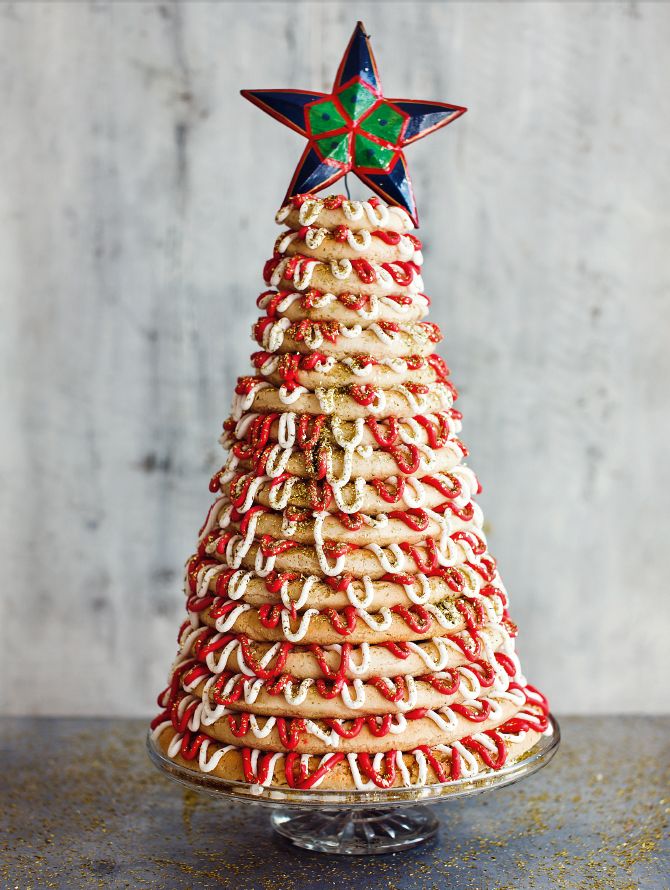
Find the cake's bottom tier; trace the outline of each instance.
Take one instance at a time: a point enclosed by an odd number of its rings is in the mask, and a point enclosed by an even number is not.
[[[519,759],[538,742],[546,725],[546,709],[536,706],[528,719],[515,717],[497,728],[471,734],[449,744],[419,745],[409,753],[393,750],[375,753],[334,751],[323,755],[300,754],[295,752],[268,752],[253,748],[221,744],[203,732],[178,732],[162,714],[152,725],[154,741],[163,753],[179,765],[195,772],[203,772],[229,781],[250,783],[265,787],[306,789],[315,788],[337,791],[419,787],[476,776],[483,772],[497,771]]]

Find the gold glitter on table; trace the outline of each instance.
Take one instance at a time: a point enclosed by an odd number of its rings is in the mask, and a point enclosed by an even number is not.
[[[480,797],[436,805],[442,825],[437,842],[404,854],[377,858],[342,859],[290,849],[273,836],[268,821],[257,808],[203,798],[157,777],[144,752],[145,721],[25,718],[0,720],[3,766],[0,781],[1,814],[0,888],[54,888],[234,888],[238,890],[295,890],[389,888],[420,890],[522,890],[540,888],[574,888],[600,890],[662,890],[669,887],[668,824],[670,816],[670,718],[619,717],[561,718],[563,744],[551,768],[518,784]]]

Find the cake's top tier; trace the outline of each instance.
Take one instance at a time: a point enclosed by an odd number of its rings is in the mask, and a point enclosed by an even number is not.
[[[406,233],[414,228],[414,224],[405,210],[399,207],[386,205],[378,198],[372,197],[365,201],[352,201],[344,195],[332,195],[321,198],[310,195],[293,196],[276,214],[276,222],[295,229],[305,226],[314,226],[332,229],[343,226],[354,232],[365,230],[381,230],[389,232]]]

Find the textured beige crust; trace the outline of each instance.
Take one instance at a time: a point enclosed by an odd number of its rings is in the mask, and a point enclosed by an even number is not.
[[[384,607],[391,608],[397,605],[410,607],[414,605],[403,586],[392,582],[379,580],[370,582],[375,596],[367,608],[371,612],[377,612]],[[351,603],[346,592],[334,590],[322,582],[313,586],[302,609],[313,608],[320,610],[330,608],[341,611]],[[262,578],[254,577],[248,582],[243,599],[244,602],[254,606],[259,606],[265,603],[276,604],[282,603],[280,593],[269,592]],[[444,580],[438,577],[427,579],[431,594],[428,603],[433,604],[457,597]],[[287,586],[287,595],[295,602],[300,595],[304,580],[291,582]],[[355,580],[352,584],[354,594],[362,599],[366,596],[362,581]],[[217,578],[216,574],[209,580],[209,590],[215,593]]]
[[[405,214],[390,211],[386,220],[378,218],[376,222],[372,222],[365,213],[357,219],[352,219],[351,215],[347,215],[342,208],[328,209],[318,198],[312,200],[310,205],[304,210],[302,217],[300,209],[291,207],[287,215],[280,219],[281,211],[277,215],[278,224],[297,230],[305,225],[309,225],[334,229],[342,225],[354,231],[382,229],[388,231],[403,233],[411,232],[414,227],[409,217]],[[309,213],[308,217],[304,217],[305,211]]]
[[[305,308],[300,300],[294,301],[284,309],[278,307],[276,311],[277,317],[284,317],[292,321],[298,321],[304,318],[315,321],[338,322],[349,326],[360,324],[364,327],[383,321],[410,325],[423,319],[428,313],[428,302],[422,294],[412,294],[408,305],[403,305],[386,297],[367,303],[362,310],[351,308],[338,300],[333,300],[326,305],[310,308]]]
[[[368,458],[354,452],[351,464],[351,477],[369,480],[374,478],[386,480],[397,475],[409,475],[401,470],[397,457],[388,452],[376,450]],[[431,467],[431,475],[448,472],[458,465],[460,458],[460,451],[457,455],[456,446],[447,446],[434,449]],[[304,478],[314,478],[316,474],[304,453],[297,452],[292,454],[285,466],[286,472]],[[331,448],[332,462],[332,479],[343,478],[344,466],[344,451],[338,448]],[[251,461],[241,460],[237,465],[244,469],[252,469]],[[403,449],[403,455],[407,454]]]
[[[336,239],[335,235],[330,232],[324,235],[323,240],[317,247],[310,247],[308,242],[304,239],[299,237],[294,238],[284,251],[286,255],[298,254],[320,258],[356,260],[364,256],[366,260],[377,263],[396,262],[400,252],[402,260],[415,262],[418,266],[422,261],[421,251],[416,251],[410,239],[403,238],[399,246],[391,245],[376,237],[371,238],[369,244],[365,250],[360,250],[353,247],[346,241],[342,242]],[[289,233],[285,232],[278,236],[275,243],[275,250],[279,250]]]
[[[385,523],[381,526],[372,526],[364,525],[359,529],[348,529],[337,516],[328,515],[321,524],[323,538],[356,545],[362,547],[372,544],[377,544],[382,547],[395,543],[406,542],[412,544],[418,544],[429,538],[438,539],[442,530],[440,524],[432,518],[428,518],[426,528],[421,531],[414,530],[400,519],[385,517]],[[268,512],[261,514],[256,525],[256,534],[269,534],[276,538],[285,536],[280,515]],[[311,519],[297,522],[290,539],[301,544],[313,545],[315,540],[315,521]],[[455,517],[450,524],[452,532],[471,527],[467,523]],[[241,534],[238,523],[231,522],[228,528]],[[467,558],[467,553],[459,544],[455,544],[463,558]],[[483,538],[483,533],[479,530],[479,538]],[[360,569],[364,570],[363,562]]]
[[[319,387],[334,386],[339,387],[361,385],[372,379],[372,375],[361,376],[353,372],[343,363],[337,362],[329,372],[308,371],[298,370],[295,374],[295,378],[298,384],[312,390]],[[375,385],[379,385],[385,388],[397,386],[410,381],[416,383],[430,385],[437,382],[437,377],[433,369],[429,366],[413,371],[406,370],[401,372],[382,365],[374,368]],[[277,387],[281,386],[283,382],[280,374],[276,372],[268,374],[263,373],[263,378]]]
[[[358,645],[351,648],[350,660],[358,669],[347,669],[343,675],[349,680],[359,679],[366,680],[372,677],[419,676],[431,671],[421,653],[434,664],[439,663],[442,671],[467,664],[471,661],[457,645],[446,646],[446,658],[433,640],[415,644],[406,658],[399,657],[386,647],[372,644],[364,653]],[[342,652],[334,649],[320,649],[318,658],[308,647],[295,645],[287,656],[283,671],[299,679],[325,677],[320,665],[320,659],[324,660],[331,671],[338,671],[342,657]],[[238,673],[245,670],[246,666],[240,659],[240,649],[236,649],[228,654],[225,662],[221,664],[221,655],[218,651],[210,654],[207,660],[208,668],[217,673],[227,670]],[[494,651],[503,643],[503,634],[499,627],[491,625],[478,634],[482,654],[487,649]],[[274,645],[268,642],[249,642],[248,646],[255,660],[260,661]],[[180,660],[195,654],[192,645],[184,645],[180,653]],[[269,669],[277,663],[276,654],[265,666]],[[187,629],[185,639],[190,640],[194,634]],[[463,635],[469,646],[473,646],[472,641]],[[359,668],[367,662],[366,669]]]
[[[333,429],[333,425],[343,441],[352,441],[354,437],[360,436],[360,445],[369,445],[378,450],[379,446],[367,422],[362,424],[355,421],[346,421],[322,414],[322,424],[318,440],[319,444],[330,444],[338,451],[337,439]],[[411,435],[413,442],[418,445],[428,444],[428,435],[424,427],[417,424],[410,426],[409,421],[405,419],[398,422],[397,426],[399,433],[397,444],[405,442],[401,435]],[[426,417],[434,427],[438,425],[439,418],[450,419],[450,409],[436,414],[426,413]],[[388,435],[389,427],[386,418],[375,418],[378,431],[383,437]],[[279,433],[279,424],[276,420],[270,425],[269,436],[270,441],[277,442]],[[449,433],[449,438],[453,440],[461,425],[459,420],[450,420],[454,431]],[[463,470],[472,473],[471,469],[464,466]]]
[[[355,271],[344,277],[338,277],[332,273],[329,265],[321,264],[315,266],[308,283],[301,287],[300,283],[280,276],[276,286],[280,290],[292,290],[296,289],[303,291],[312,288],[325,293],[332,293],[336,295],[352,293],[359,295],[372,295],[382,297],[391,294],[397,294],[411,296],[423,290],[423,283],[420,276],[416,276],[411,284],[407,286],[402,286],[395,283],[384,285],[378,281],[368,284],[364,283]]]
[[[224,779],[240,782],[246,782],[244,774],[240,749],[228,751],[209,774]],[[346,758],[330,771],[318,787],[322,791],[330,790],[339,791],[356,790],[349,763]],[[541,738],[541,733],[529,730],[520,740],[505,743],[507,755],[504,766],[509,766],[533,748]],[[416,758],[411,753],[405,754],[403,758],[413,783],[417,781],[419,771]],[[168,726],[158,738],[158,745],[165,754],[170,742],[177,733]],[[281,764],[275,770],[270,788],[287,788],[284,770]],[[188,761],[178,754],[172,760],[184,768],[199,772],[198,760]],[[448,775],[450,760],[449,754],[432,749],[431,752],[439,763],[443,765]],[[440,780],[429,764],[426,784],[435,784]],[[475,755],[481,772],[493,772],[481,759],[479,755]],[[403,787],[402,777],[397,771],[393,788]],[[219,747],[216,742],[212,742],[207,752],[209,756]],[[314,760],[311,765],[311,771],[315,771],[318,761]]]
[[[466,625],[463,617],[453,606],[450,600],[444,606],[445,620],[449,620],[448,626],[443,627],[434,621],[424,634],[410,628],[403,618],[394,614],[387,630],[373,630],[362,618],[357,617],[353,627],[353,631],[344,637],[334,629],[329,617],[322,615],[311,616],[308,629],[299,642],[304,645],[311,644],[327,645],[345,642],[356,644],[365,642],[372,643],[414,641],[443,636],[464,630]],[[227,630],[232,633],[240,633],[245,634],[256,640],[267,641],[280,641],[285,639],[281,622],[274,628],[264,626],[260,620],[258,610],[253,608],[241,614]],[[200,613],[202,623],[216,628],[216,620],[210,617],[211,606]],[[300,617],[290,620],[291,631],[296,632],[300,623]]]
[[[375,736],[365,724],[354,739],[338,738],[335,745],[322,741],[314,734],[303,732],[294,750],[299,753],[324,754],[334,750],[345,752],[362,751],[368,753],[393,750],[410,751],[421,745],[450,744],[468,734],[496,728],[518,712],[520,707],[510,702],[502,702],[497,718],[475,722],[455,713],[452,717],[454,728],[444,732],[430,716],[407,721],[407,727],[403,732],[389,733],[383,736]],[[264,751],[284,751],[285,749],[276,726],[263,738],[259,738],[250,730],[242,736],[235,736],[226,716],[209,725],[202,726],[202,731],[217,741],[242,747],[257,748]],[[324,733],[330,732],[329,724],[317,719],[314,724]],[[266,718],[260,716],[256,722],[262,731],[266,725]],[[349,727],[354,722],[350,719],[342,722]]]
[[[403,709],[391,701],[369,682],[363,682],[360,686],[358,692],[351,685],[349,690],[352,696],[359,695],[364,704],[354,712],[341,695],[331,698],[324,698],[313,685],[308,689],[303,701],[299,704],[291,704],[283,693],[272,694],[267,690],[272,681],[268,681],[263,684],[252,705],[246,703],[243,696],[237,701],[225,706],[232,711],[249,711],[259,715],[301,717],[316,719],[331,718],[347,719],[358,713],[369,715],[381,715],[398,712],[402,713]],[[414,710],[418,708],[441,709],[454,703],[460,704],[466,702],[465,683],[461,683],[456,693],[448,696],[438,691],[429,683],[420,679],[415,679],[416,696],[408,710]],[[201,697],[206,679],[189,691]],[[406,705],[408,700],[406,693],[400,703]],[[210,693],[210,700],[213,707],[217,704]],[[392,686],[394,680],[385,681]]]
[[[364,497],[359,511],[366,514],[376,514],[408,509],[413,506],[403,497],[392,503],[384,500],[372,485],[366,484],[364,488]],[[310,495],[307,483],[299,482],[293,486],[291,494],[291,502],[294,506],[307,508],[310,504]],[[423,508],[431,509],[444,502],[445,496],[433,487],[426,485]],[[258,490],[255,498],[255,502],[264,506],[270,506],[269,494],[271,489],[269,483],[264,483]],[[352,482],[342,487],[343,503],[348,504],[354,503],[356,492]],[[331,512],[335,512],[339,509],[336,501],[332,500],[326,509]],[[223,486],[223,490],[230,496],[231,490],[231,484]],[[392,493],[395,489],[393,483],[389,483],[389,488]],[[241,489],[241,485],[236,495],[234,491],[232,496],[239,496]],[[471,502],[469,497],[465,501],[466,505]],[[459,506],[463,506],[462,499]]]
[[[453,403],[453,397],[450,391],[441,384],[433,384],[429,392],[420,396],[420,405],[413,405],[408,399],[407,395],[398,389],[385,390],[384,416],[393,415],[400,417],[412,417],[419,413],[427,413],[449,409]],[[268,387],[255,392],[250,411],[257,413],[282,412],[290,410],[294,412],[317,415],[330,413],[315,394],[305,392],[289,403],[283,402],[277,389]],[[373,414],[369,407],[358,402],[343,389],[333,388],[333,400],[337,415],[344,420],[354,420],[358,418],[365,418]]]
[[[321,574],[320,566],[313,547],[299,545],[298,547],[276,556],[275,568],[279,571],[297,572],[306,575]],[[344,559],[342,573],[351,573],[360,578],[366,575],[374,580],[383,578],[387,571],[381,564],[377,555],[370,550],[360,549],[347,554]],[[259,545],[253,544],[241,561],[242,568],[254,569],[255,557]],[[207,552],[224,562],[224,557],[215,553],[215,545],[208,545]]]
[[[346,327],[350,334],[342,333],[342,328],[337,334],[335,342],[325,338],[319,342],[318,351],[327,356],[341,357],[359,353],[372,356],[377,359],[397,357],[404,358],[414,355],[427,356],[433,353],[436,345],[431,338],[433,330],[427,327],[425,322],[397,322],[400,330],[391,332],[386,338],[380,337],[375,327],[376,321],[367,326],[359,320]],[[285,332],[278,353],[286,352],[308,354],[314,349],[303,339],[295,339],[290,332]],[[361,327],[360,332],[353,326],[357,324]],[[259,345],[264,345],[260,340]]]

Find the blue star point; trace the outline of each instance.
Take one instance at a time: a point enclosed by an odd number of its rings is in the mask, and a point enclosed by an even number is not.
[[[351,171],[385,201],[404,208],[418,225],[417,209],[403,148],[453,121],[467,111],[465,107],[419,100],[389,99],[384,96],[370,41],[362,22],[358,22],[338,68],[331,93],[287,89],[273,90],[241,90],[242,95],[265,112],[306,138],[308,142],[290,183],[286,197],[319,191],[332,184]]]

